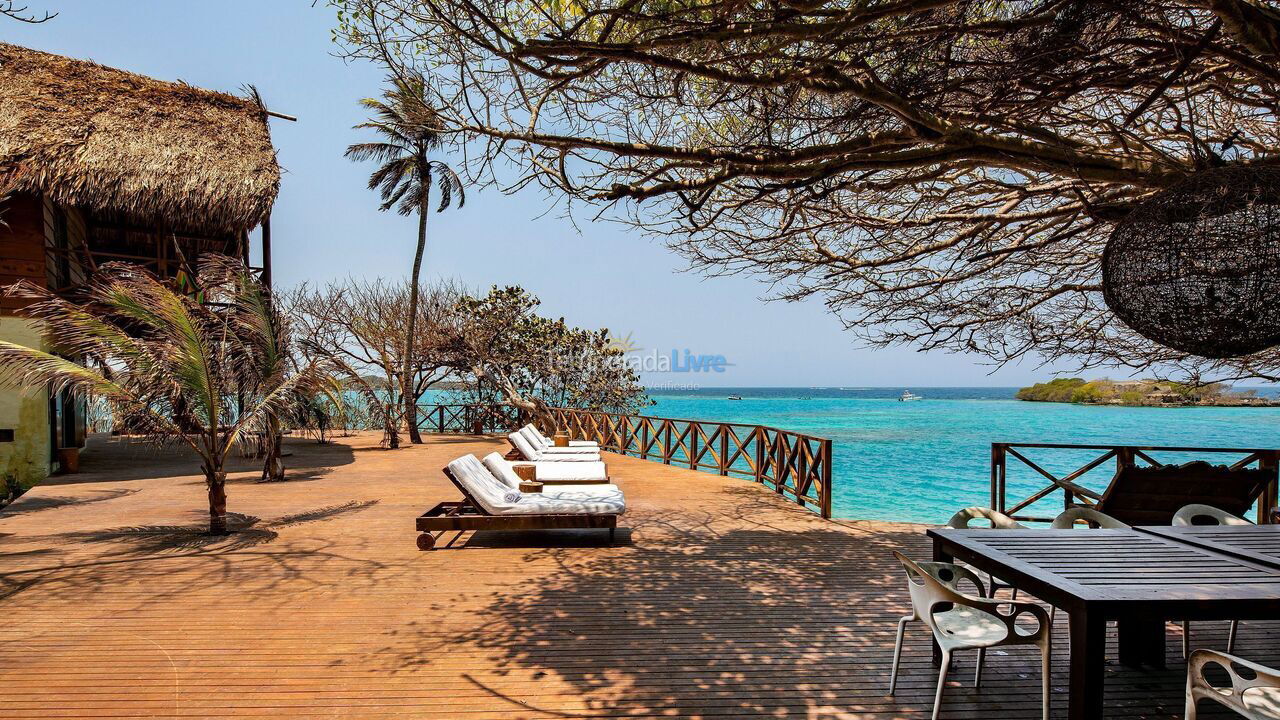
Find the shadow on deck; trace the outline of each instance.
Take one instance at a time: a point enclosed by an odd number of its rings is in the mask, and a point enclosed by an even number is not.
[[[181,458],[158,455],[154,477],[139,468],[107,470],[36,489],[0,514],[0,590],[7,618],[0,631],[0,717],[179,716],[183,717],[646,718],[927,718],[935,679],[924,629],[910,633],[897,698],[885,695],[896,618],[908,610],[904,581],[888,551],[928,556],[921,526],[823,520],[751,484],[626,458],[607,458],[630,503],[618,544],[609,547],[603,532],[476,533],[428,554],[416,551],[413,517],[434,502],[455,496],[438,469],[458,453],[497,450],[501,442],[460,435],[393,452],[376,450],[372,437],[356,437],[325,447],[291,440],[290,475],[309,482],[239,483],[228,490],[238,532],[225,539],[201,535],[203,487]],[[948,718],[1039,718],[1038,668],[1033,649],[992,653],[981,690],[971,688],[972,658],[961,655],[943,711]],[[1171,653],[1167,672],[1108,667],[1108,718],[1175,718],[1181,713],[1183,663]],[[1238,651],[1274,664],[1280,627],[1272,623],[1244,623]],[[1065,714],[1066,621],[1055,637],[1055,717]],[[124,468],[130,448],[100,445],[86,453],[85,467]],[[1225,646],[1226,622],[1195,625],[1197,645]]]

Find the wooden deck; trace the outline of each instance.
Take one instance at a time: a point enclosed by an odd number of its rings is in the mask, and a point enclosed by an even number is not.
[[[611,472],[630,498],[616,547],[604,547],[605,531],[474,535],[453,546],[425,554],[415,548],[414,516],[455,492],[438,470],[457,454],[503,448],[499,440],[436,436],[423,446],[384,452],[365,437],[326,447],[292,440],[288,482],[258,485],[251,471],[237,474],[228,493],[242,531],[225,540],[201,536],[203,483],[176,454],[99,440],[83,458],[85,472],[37,488],[0,515],[0,718],[118,717],[707,718],[767,717],[830,720],[927,717],[935,677],[923,628],[910,633],[897,699],[885,696],[895,619],[908,609],[904,580],[892,564],[891,547],[927,558],[929,551],[921,526],[822,520],[749,483],[609,455]],[[961,656],[944,709],[944,718],[1039,718],[1036,651],[1015,649],[990,656],[983,689],[971,689],[972,658]],[[1168,672],[1108,667],[1109,718],[1173,718],[1181,714],[1183,667],[1172,637]],[[1280,663],[1280,624],[1244,623],[1238,652],[1263,662]],[[1056,644],[1054,716],[1065,713],[1066,623],[1060,623]],[[1226,622],[1194,625],[1196,645],[1224,646]]]

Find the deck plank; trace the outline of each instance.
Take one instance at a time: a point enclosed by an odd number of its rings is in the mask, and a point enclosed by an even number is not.
[[[610,472],[629,496],[616,547],[605,546],[605,531],[473,533],[428,554],[415,549],[414,517],[455,493],[438,469],[460,453],[503,449],[503,441],[431,436],[425,445],[385,452],[363,435],[327,447],[290,439],[289,481],[259,485],[249,461],[238,461],[227,495],[242,531],[226,540],[200,536],[203,485],[182,455],[99,438],[83,456],[84,473],[41,485],[0,515],[0,718],[282,717],[531,719],[538,718],[803,718],[837,720],[927,717],[935,678],[924,628],[910,632],[897,698],[885,695],[896,618],[909,607],[902,577],[892,564],[891,548],[928,558],[929,546],[920,525],[824,520],[753,484],[609,454]],[[972,658],[961,655],[947,695],[944,718],[1039,718],[1036,651],[1016,648],[991,656],[981,690],[971,688]],[[1109,718],[1175,718],[1181,713],[1183,674],[1172,638],[1168,672],[1141,671],[1108,665]],[[1237,652],[1266,663],[1280,662],[1280,623],[1244,622]],[[1065,714],[1067,624],[1060,621],[1055,640],[1054,716]],[[1195,623],[1195,645],[1225,646],[1226,623]],[[1205,706],[1204,717],[1227,717]]]

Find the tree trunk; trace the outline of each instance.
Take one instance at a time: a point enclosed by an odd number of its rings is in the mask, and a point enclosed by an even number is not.
[[[285,468],[282,458],[282,429],[278,418],[273,415],[267,419],[264,441],[266,445],[265,459],[261,481],[266,482],[282,481],[284,478]]]
[[[502,394],[510,405],[528,414],[533,421],[551,421],[551,415],[545,403],[539,398],[535,396],[526,397],[521,394],[512,381],[501,372],[490,373],[479,366],[472,366],[472,372],[478,378],[489,377],[493,380],[493,384]]]
[[[226,473],[221,471],[213,472],[207,472],[206,478],[208,493],[210,520],[209,535],[228,535],[226,520],[227,513],[226,508],[227,502],[225,490]]]
[[[419,180],[424,183],[422,204],[419,208],[419,223],[417,244],[411,279],[411,292],[402,375],[403,395],[402,399],[405,404],[405,415],[411,444],[421,444],[422,440],[417,424],[417,397],[413,373],[413,354],[419,296],[419,277],[424,254],[427,229],[428,204],[431,177],[429,172],[421,172]]]
[[[388,398],[388,402],[382,406],[384,423],[384,433],[386,437],[387,445],[389,449],[396,449],[400,447],[399,430],[399,418],[396,417],[393,412],[394,403],[389,401],[393,398]],[[389,383],[387,387],[389,394],[393,386]]]

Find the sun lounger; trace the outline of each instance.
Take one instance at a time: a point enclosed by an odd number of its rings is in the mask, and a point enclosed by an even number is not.
[[[429,551],[434,548],[437,535],[449,531],[597,528],[610,529],[610,543],[614,539],[617,517],[625,512],[625,497],[615,485],[596,485],[543,491],[539,493],[521,493],[493,475],[480,460],[470,454],[452,461],[443,471],[463,495],[463,500],[442,502],[417,518],[418,548]]]
[[[587,463],[545,463],[554,472],[577,473],[578,477],[560,481],[552,480],[545,481],[540,478],[536,482],[545,486],[541,493],[563,498],[589,498],[608,497],[621,494],[621,490],[617,485],[609,483],[608,478],[595,472],[588,477],[579,470],[595,464]],[[512,467],[513,463],[504,459],[494,451],[481,461],[494,477],[512,489],[520,489],[522,480]],[[603,466],[598,472],[603,473]],[[525,463],[535,465],[540,463]]]
[[[531,461],[561,461],[584,462],[601,462],[600,452],[584,448],[543,448],[535,446],[529,439],[526,434],[518,431],[507,435],[508,439],[513,448],[513,452],[508,459],[521,459]]]
[[[600,448],[593,446],[572,445],[564,447],[557,446],[550,442],[532,427],[526,426],[516,432],[526,439],[535,450],[550,454],[565,454],[598,453]]]
[[[609,483],[606,465],[602,462],[543,462],[526,462],[522,464],[535,466],[535,481],[548,485],[583,485]],[[512,461],[508,461],[497,452],[493,452],[482,459],[483,464],[493,475],[512,488],[518,488],[521,479],[515,471]]]
[[[554,442],[532,424],[528,424],[520,429],[533,439],[536,439],[541,447],[555,447]],[[573,448],[578,447],[599,450],[599,446],[596,441],[586,440],[569,440],[568,447]]]

